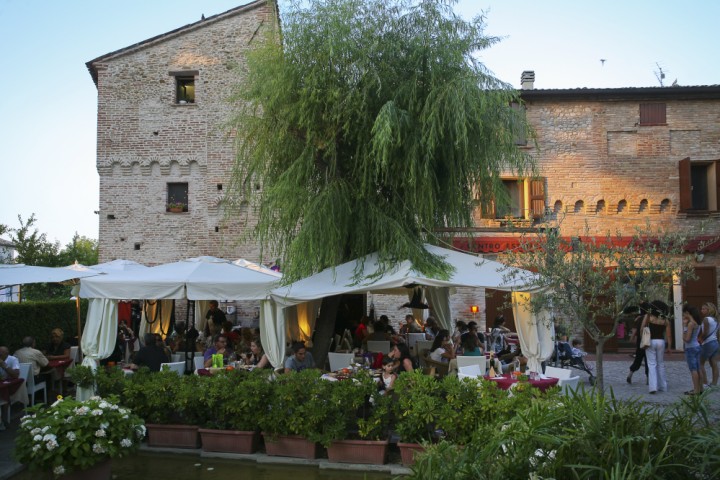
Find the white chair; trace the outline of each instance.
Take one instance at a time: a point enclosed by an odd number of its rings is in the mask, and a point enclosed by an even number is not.
[[[417,342],[420,341],[425,341],[426,337],[424,333],[408,333],[407,344],[408,342],[408,347],[411,348],[416,347]]]
[[[565,380],[570,379],[572,374],[571,370],[567,369],[560,368],[548,366],[546,366],[545,371],[545,376],[555,378],[557,378],[561,380]]]
[[[458,379],[469,378],[478,378],[484,374],[484,370],[481,370],[481,367],[477,364],[473,364],[465,366],[458,367]]]
[[[387,355],[390,350],[390,341],[377,341],[367,340],[367,350],[370,352],[378,353],[383,353],[383,355]]]
[[[176,372],[181,378],[184,374],[185,368],[185,363],[181,361],[182,362],[161,363],[160,367],[161,371],[167,369]]]
[[[571,390],[576,391],[579,385],[579,381],[580,377],[576,375],[575,377],[571,377],[567,379],[561,379],[558,381],[558,385],[561,389],[563,394],[567,395]]]
[[[184,353],[175,353],[171,354],[171,361],[174,363],[179,362],[183,362],[184,358]]]
[[[426,349],[428,352],[432,347],[433,341],[424,339],[416,342],[414,350],[419,363],[422,368],[426,366],[424,359]]]
[[[194,358],[194,364],[195,370],[205,368],[204,363],[204,357],[202,356],[197,356],[197,354]]]
[[[36,385],[32,371],[32,364],[28,363],[20,363],[20,377],[24,379],[26,383],[26,386],[31,405],[35,405],[35,393],[42,390],[44,395],[44,403],[47,403],[47,389],[45,380],[37,384]]]
[[[469,366],[474,365],[478,365],[480,370],[484,374],[487,368],[486,359],[484,355],[479,356],[458,356],[456,357],[458,369]]]
[[[344,353],[328,352],[328,358],[330,371],[334,372],[350,366],[354,359],[354,353]]]

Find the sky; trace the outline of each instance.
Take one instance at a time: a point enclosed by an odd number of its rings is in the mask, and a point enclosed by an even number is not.
[[[92,59],[199,20],[202,15],[211,16],[249,2],[244,0],[125,0],[121,3],[98,0],[0,0],[0,65],[4,65],[3,97],[0,101],[0,224],[19,228],[18,214],[25,220],[35,213],[37,230],[65,246],[75,234],[98,239],[99,179],[95,164],[97,91],[85,64]],[[720,85],[720,72],[714,26],[720,16],[720,1],[696,0],[685,2],[659,0],[459,0],[454,10],[468,18],[485,13],[486,34],[503,38],[501,42],[478,54],[482,62],[499,78],[519,89],[522,70],[535,71],[535,88],[610,88],[659,86],[659,71],[665,72],[664,85]]]

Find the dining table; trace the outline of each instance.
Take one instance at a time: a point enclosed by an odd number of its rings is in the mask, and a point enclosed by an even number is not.
[[[68,358],[69,359],[57,359],[49,360],[47,365],[45,368],[53,375],[49,378],[59,380],[60,388],[60,393],[64,395],[65,372],[66,368],[67,368],[73,364],[73,360]]]
[[[528,378],[527,382],[531,385],[531,387],[537,388],[544,392],[544,391],[558,384],[559,379],[550,377],[546,378],[538,378]],[[485,379],[495,382],[500,389],[507,390],[512,387],[511,386],[519,381],[510,374],[505,374],[503,375],[494,377],[484,376]]]
[[[27,390],[24,379],[20,378],[16,378],[12,379],[8,378],[0,381],[0,399],[11,405],[17,402],[22,402],[26,407],[29,401]]]

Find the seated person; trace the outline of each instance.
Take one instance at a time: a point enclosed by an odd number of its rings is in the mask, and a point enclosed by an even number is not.
[[[115,348],[109,357],[100,360],[100,365],[104,366],[116,364],[123,361],[123,336],[122,329],[125,325],[121,323],[116,338]]]
[[[205,350],[204,355],[204,365],[206,369],[212,366],[212,358],[213,354],[223,354],[223,363],[226,364],[234,354],[233,350],[228,345],[228,341],[226,336],[222,334],[217,334],[215,337],[213,346]]]
[[[382,323],[385,328],[385,332],[392,336],[392,335],[396,335],[396,332],[394,328],[390,325],[390,321],[388,316],[383,314],[379,318],[380,323]]]
[[[250,346],[250,354],[246,354],[245,363],[247,365],[253,365],[258,368],[270,368],[272,367],[267,356],[264,352],[259,338],[251,341]]]
[[[382,369],[381,380],[379,386],[380,391],[382,394],[386,394],[393,389],[394,383],[397,378],[397,374],[394,372],[397,367],[397,361],[388,356],[383,358],[382,363]]]
[[[306,349],[304,342],[296,342],[292,344],[292,352],[294,353],[287,358],[284,365],[285,373],[288,373],[293,371],[298,372],[308,368],[314,368],[315,366],[314,360],[311,354]]]
[[[462,338],[468,331],[467,325],[464,321],[460,320],[456,320],[456,327],[451,337],[455,345],[462,345]]]
[[[401,372],[405,371],[412,372],[416,367],[415,361],[411,355],[408,345],[404,343],[396,343],[392,348],[387,357],[394,359],[397,363],[396,368]]]
[[[468,334],[462,335],[462,344],[463,356],[480,356],[484,355],[477,336],[475,336]]]
[[[42,352],[35,348],[35,342],[34,338],[30,336],[23,337],[22,343],[23,347],[15,352],[13,356],[18,359],[19,363],[32,363],[32,373],[35,378],[36,382],[42,381],[40,375],[43,368],[47,367],[49,361]]]
[[[451,360],[455,358],[455,351],[452,344],[448,330],[443,330],[439,331],[434,340],[430,352],[430,359],[437,362],[447,363]]]
[[[485,339],[483,334],[478,332],[477,327],[477,323],[473,321],[470,321],[467,326],[468,330],[461,337],[462,346],[464,349],[467,341],[467,346],[473,344],[479,349],[479,353],[464,353],[464,355],[479,355],[484,354],[484,343]],[[476,348],[471,348],[470,351],[474,352]]]
[[[381,321],[376,321],[373,325],[374,332],[370,334],[365,337],[365,346],[368,341],[390,341],[390,335],[386,331],[385,326]]]
[[[69,360],[71,348],[70,344],[64,340],[64,334],[63,330],[59,328],[56,328],[51,331],[51,340],[46,349],[45,355],[48,360]]]
[[[162,346],[156,344],[156,336],[152,333],[146,333],[143,338],[145,344],[135,353],[134,362],[129,366],[133,369],[143,366],[147,367],[154,372],[159,372],[162,363],[168,363],[169,359],[166,354]]]
[[[229,321],[225,321],[222,326],[221,333],[227,337],[228,341],[228,345],[236,351],[242,350],[241,342],[242,344],[242,338],[241,334],[237,331],[233,329],[233,324]]]
[[[409,333],[421,333],[422,331],[421,327],[417,323],[414,318],[412,314],[407,314],[405,317],[405,323],[400,327],[399,332],[402,336]]]
[[[573,358],[580,358],[584,357],[588,355],[588,353],[583,350],[582,347],[582,341],[579,339],[573,339],[572,342],[571,352]]]
[[[173,353],[171,349],[165,342],[162,337],[160,333],[155,333],[156,340],[156,344],[162,348],[168,358],[172,358],[172,353]]]
[[[499,356],[510,353],[510,349],[506,340],[506,335],[514,333],[511,330],[504,326],[505,322],[505,317],[501,314],[496,317],[493,328],[490,333],[490,344],[489,349]]]
[[[9,349],[5,346],[0,346],[0,380],[5,380],[18,378],[20,371],[19,361],[16,357],[9,355]]]
[[[427,340],[434,340],[440,331],[435,319],[431,315],[425,320],[425,325],[424,332]]]

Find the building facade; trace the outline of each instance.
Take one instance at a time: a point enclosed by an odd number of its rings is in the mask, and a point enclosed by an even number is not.
[[[264,29],[276,27],[277,13],[266,0],[258,0],[91,60],[86,64],[98,89],[97,166],[100,180],[99,225],[99,262],[120,258],[134,260],[149,266],[201,255],[258,260],[259,248],[251,243],[238,243],[237,239],[252,219],[252,214],[230,221],[225,218],[221,201],[229,182],[234,159],[233,139],[225,125],[234,111],[229,99],[235,86],[241,81],[246,52],[262,39]]]

